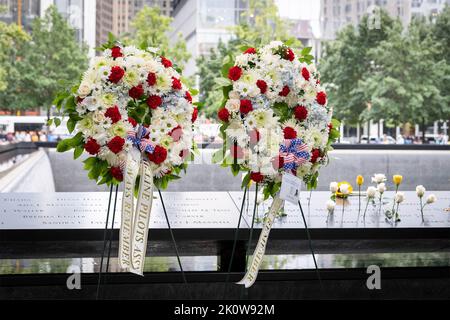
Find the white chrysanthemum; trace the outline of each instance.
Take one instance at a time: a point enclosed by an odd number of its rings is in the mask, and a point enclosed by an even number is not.
[[[250,55],[248,54],[241,54],[237,56],[236,55],[235,63],[237,66],[242,67],[246,67],[248,64]]]
[[[311,173],[311,171],[312,163],[308,162],[306,162],[302,164],[297,168],[297,177],[302,178]]]
[[[239,146],[245,147],[248,141],[248,134],[245,128],[241,122],[242,121],[236,120],[232,120],[229,125],[227,129],[225,131],[228,137],[232,140],[237,142]]]
[[[324,148],[328,141],[328,134],[323,132],[319,129],[314,127],[310,127],[305,133],[305,142],[310,145],[314,148]]]

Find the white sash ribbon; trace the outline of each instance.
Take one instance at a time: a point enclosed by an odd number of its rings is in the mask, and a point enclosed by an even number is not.
[[[128,271],[139,275],[143,275],[148,235],[148,228],[152,206],[153,194],[153,175],[149,163],[141,159],[141,153],[133,147],[128,154],[125,172],[125,188],[122,200],[122,215],[119,245],[119,265]],[[140,177],[139,188],[136,211],[134,205],[134,191],[136,178],[139,172]]]
[[[241,284],[247,288],[251,287],[254,283],[257,277],[265,252],[267,243],[272,226],[277,213],[278,213],[282,206],[284,202],[278,195],[274,199],[271,206],[266,220],[263,227],[256,247],[252,259],[251,264],[242,280],[236,283]]]

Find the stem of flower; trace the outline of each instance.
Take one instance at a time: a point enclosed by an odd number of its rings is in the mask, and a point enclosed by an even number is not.
[[[369,199],[367,199],[367,200],[364,212],[363,216],[363,220],[365,220],[366,212],[368,207],[369,201]]]
[[[398,192],[399,185],[396,185],[396,188],[394,196],[392,210],[392,214],[394,215],[395,200],[396,195]]]
[[[359,202],[358,211],[358,215],[360,214],[361,202],[361,187],[359,184],[358,189],[358,204]]]
[[[422,222],[424,222],[424,215],[423,210],[425,206],[424,204],[423,206],[422,197],[420,197],[420,202],[421,214]]]

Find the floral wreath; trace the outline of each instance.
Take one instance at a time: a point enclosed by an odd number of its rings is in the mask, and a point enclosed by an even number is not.
[[[332,119],[332,109],[328,104],[326,93],[320,82],[320,75],[311,61],[310,48],[304,48],[298,56],[286,45],[279,41],[274,41],[259,49],[249,47],[233,61],[232,57],[227,58],[222,69],[223,77],[217,81],[222,87],[224,95],[222,106],[218,112],[218,117],[222,123],[220,130],[224,141],[224,149],[215,153],[213,158],[215,162],[221,162],[223,166],[230,166],[234,175],[244,171],[243,187],[253,181],[263,185],[265,198],[274,197],[280,189],[282,173],[289,172],[302,179],[310,189],[316,187],[319,168],[328,162],[327,153],[332,149],[331,145],[339,136],[339,132],[335,129],[339,124],[337,120]]]
[[[187,158],[193,150],[193,124],[197,117],[199,111],[192,103],[191,93],[181,81],[178,69],[165,57],[157,54],[157,49],[153,48],[139,49],[133,46],[124,46],[111,39],[103,48],[103,55],[92,59],[89,68],[83,75],[80,83],[68,91],[60,93],[55,100],[56,108],[64,116],[68,116],[67,127],[69,132],[78,131],[74,137],[60,141],[56,150],[61,152],[74,149],[74,158],[78,158],[84,151],[91,155],[84,162],[89,178],[96,180],[98,184],[119,184],[123,179],[127,153],[133,146],[138,148],[149,162],[152,169],[155,185],[164,189],[170,180],[178,179],[178,173],[187,168]],[[53,118],[56,125],[61,123],[61,118]]]

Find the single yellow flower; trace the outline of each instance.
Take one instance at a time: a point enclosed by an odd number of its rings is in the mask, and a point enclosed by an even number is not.
[[[356,181],[357,185],[361,186],[364,182],[364,179],[362,175],[358,175],[356,179]]]
[[[350,183],[346,181],[343,181],[338,183],[338,189],[336,193],[336,196],[340,198],[347,198],[353,192],[353,188]],[[343,187],[345,184],[345,187],[341,189],[342,185]]]
[[[402,175],[393,175],[393,181],[396,186],[400,185],[402,181],[403,177]]]

